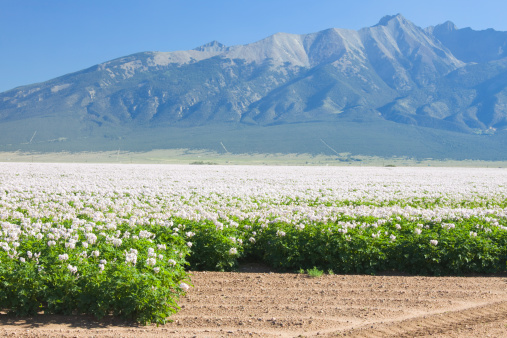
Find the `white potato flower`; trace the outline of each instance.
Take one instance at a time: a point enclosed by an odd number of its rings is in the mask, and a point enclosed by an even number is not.
[[[70,263],[67,267],[71,273],[75,274],[77,272],[77,268],[76,266],[72,266]]]

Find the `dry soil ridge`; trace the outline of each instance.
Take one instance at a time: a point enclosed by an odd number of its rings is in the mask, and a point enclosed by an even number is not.
[[[482,306],[474,307],[458,311],[452,311],[438,314],[422,316],[400,321],[394,321],[390,323],[377,325],[373,328],[362,328],[354,330],[348,330],[340,332],[340,335],[354,337],[419,337],[440,334],[457,334],[463,330],[471,331],[475,325],[479,324],[484,325],[490,323],[507,323],[507,302],[504,301]],[[335,336],[339,333],[336,333],[330,336]]]

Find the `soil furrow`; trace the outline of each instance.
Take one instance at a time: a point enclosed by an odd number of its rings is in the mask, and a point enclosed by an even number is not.
[[[162,326],[137,326],[110,319],[99,321],[77,316],[38,316],[31,318],[13,318],[0,314],[0,336],[12,335],[34,337],[150,337],[154,336],[195,337],[292,337],[303,336],[408,337],[418,336],[447,337],[507,336],[507,287],[505,276],[477,277],[438,277],[325,275],[319,278],[311,278],[306,275],[253,272],[242,273],[194,272],[192,278],[193,287],[180,301],[181,311],[172,317],[173,322]]]
[[[481,306],[469,308],[464,310],[449,312],[433,315],[418,317],[397,322],[381,325],[377,328],[363,328],[332,333],[332,336],[369,337],[418,337],[439,334],[446,334],[453,330],[456,333],[464,329],[468,329],[479,323],[482,325],[495,322],[505,322],[507,319],[507,302],[503,301]],[[504,326],[505,331],[507,334],[507,327]]]

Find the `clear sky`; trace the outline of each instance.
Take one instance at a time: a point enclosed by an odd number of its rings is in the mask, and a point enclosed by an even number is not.
[[[460,28],[469,27],[478,30],[490,28],[507,32],[507,0],[292,0],[0,0],[0,93],[18,86],[44,81],[116,58],[142,51],[171,51],[191,49],[213,40],[229,45],[251,43],[278,32],[302,34],[314,32],[329,28],[339,28],[358,29],[374,25],[385,15],[401,14],[422,28],[450,20]]]

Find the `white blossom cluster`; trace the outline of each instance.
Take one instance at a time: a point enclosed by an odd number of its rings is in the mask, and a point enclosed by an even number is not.
[[[473,217],[482,218],[488,225],[481,224],[477,231],[490,231],[494,227],[506,229],[507,172],[503,169],[439,168],[379,168],[221,166],[81,164],[1,163],[0,168],[0,249],[9,253],[9,257],[28,259],[35,259],[16,250],[22,237],[31,236],[44,241],[49,246],[61,245],[70,250],[81,247],[87,250],[86,257],[99,257],[94,247],[100,240],[118,249],[128,239],[144,239],[154,242],[155,234],[145,229],[133,235],[137,226],[161,225],[170,229],[173,236],[183,236],[188,247],[192,247],[193,232],[185,230],[185,225],[172,223],[175,218],[212,222],[217,231],[230,227],[237,228],[245,219],[264,228],[274,222],[288,222],[301,231],[309,224],[316,222],[338,222],[341,227],[340,232],[347,235],[347,229],[359,227],[376,227],[394,219],[406,219],[422,224],[413,231],[418,236],[430,221],[448,230],[452,230],[455,222]],[[143,262],[150,267],[170,257],[164,255],[165,247],[153,245],[153,250]],[[125,263],[135,265],[138,261],[138,253],[133,249],[124,253]],[[365,216],[377,219],[373,224],[362,223],[354,219]],[[121,232],[117,225],[128,224],[131,230]],[[337,219],[349,215],[352,221],[342,222]],[[249,236],[244,239],[254,244],[257,238]],[[58,257],[62,262],[70,259],[64,254]],[[228,253],[235,256],[238,250],[232,247]],[[230,240],[237,245],[242,245],[242,239]],[[276,234],[281,237],[287,235],[280,229]],[[75,274],[75,267],[69,264],[68,269]],[[70,222],[70,227],[61,225],[63,221]],[[396,242],[396,236],[390,234],[389,239]],[[107,263],[98,263],[103,271]],[[477,235],[475,231],[470,233],[471,238]],[[396,229],[402,229],[401,224],[396,224]],[[168,264],[173,265],[175,261],[170,259]],[[43,219],[53,219],[45,223]]]
[[[149,222],[149,216],[166,221],[168,215],[191,219],[208,219],[226,226],[238,226],[232,219],[226,224],[219,220],[234,216],[240,219],[256,217],[266,218],[270,216],[283,220],[305,219],[309,221],[319,221],[338,212],[359,212],[382,216],[393,214],[420,215],[437,218],[451,214],[468,215],[471,209],[466,207],[458,207],[461,202],[487,202],[492,206],[506,198],[507,174],[504,169],[418,168],[367,168],[311,167],[195,166],[160,165],[3,164],[0,176],[2,185],[1,198],[5,207],[16,205],[34,217],[57,214],[61,218],[70,218],[78,213],[84,213],[96,220],[110,220],[109,228],[114,228],[116,221],[129,215],[130,224],[144,224]],[[371,206],[362,205],[360,209],[335,203],[344,200],[375,204]],[[432,209],[416,207],[421,199],[438,206]],[[387,207],[381,205],[391,201],[403,201],[408,207],[397,206]],[[491,211],[486,207],[472,209],[476,213],[487,213]],[[10,208],[1,212],[20,213]],[[144,233],[139,236],[149,237],[150,233]]]

